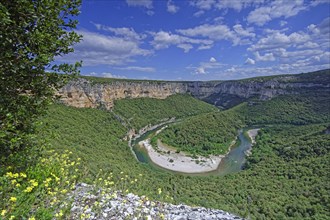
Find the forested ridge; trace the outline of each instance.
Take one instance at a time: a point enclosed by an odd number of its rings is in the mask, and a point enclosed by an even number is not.
[[[124,118],[129,126],[138,130],[145,126],[158,124],[164,119],[168,119],[173,117],[177,118],[177,119],[209,112],[218,112],[219,110],[214,106],[198,100],[189,95],[178,94],[170,96],[165,100],[145,98],[129,99],[116,100],[115,105],[113,111]]]

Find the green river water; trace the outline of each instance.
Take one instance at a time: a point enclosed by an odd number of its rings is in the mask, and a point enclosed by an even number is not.
[[[243,129],[238,132],[238,142],[231,148],[229,153],[221,160],[220,164],[216,170],[208,172],[192,174],[185,174],[188,175],[223,175],[231,173],[238,172],[242,169],[246,160],[246,151],[250,150],[252,145],[250,139],[245,136]],[[181,173],[179,172],[172,171],[161,167],[151,161],[145,148],[139,146],[138,143],[152,136],[155,132],[162,127],[159,127],[155,129],[148,132],[144,134],[140,137],[132,141],[132,145],[133,151],[140,162],[148,165],[158,170],[162,170],[166,172],[177,173]]]

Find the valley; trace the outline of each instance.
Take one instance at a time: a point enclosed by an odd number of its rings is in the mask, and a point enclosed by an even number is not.
[[[43,135],[51,141],[50,148],[59,151],[70,150],[81,159],[87,170],[87,180],[112,172],[115,188],[125,189],[138,195],[146,195],[155,200],[189,204],[225,210],[243,217],[251,217],[255,219],[327,219],[329,211],[328,183],[330,137],[327,133],[330,121],[329,95],[330,83],[330,70],[322,71],[291,76],[278,76],[267,78],[259,78],[223,83],[214,86],[215,82],[205,83],[197,83],[195,93],[181,94],[180,90],[165,89],[160,82],[142,82],[169,91],[174,91],[175,94],[166,93],[159,99],[151,92],[139,92],[136,98],[133,91],[125,99],[113,98],[107,103],[102,88],[115,85],[135,85],[129,89],[134,90],[138,82],[122,81],[101,82],[86,83],[87,87],[71,84],[60,92],[66,91],[60,102],[74,107],[56,104],[51,107],[48,114],[43,120],[45,127]],[[218,175],[212,172],[206,175],[193,175],[170,172],[135,159],[128,144],[128,136],[133,137],[153,126],[175,117],[178,122],[169,124],[167,128],[150,138],[150,144],[161,142],[183,152],[196,156],[225,155],[228,151],[230,145],[237,136],[239,128],[260,128],[249,156],[239,169],[228,168],[225,175]],[[135,184],[121,183],[123,174],[132,179],[139,179]],[[199,98],[213,104],[218,103],[221,108],[217,108],[193,97]],[[242,85],[245,90],[240,91],[238,87],[230,89],[230,85]],[[166,196],[160,197],[157,191],[160,187]],[[213,84],[212,92],[203,86]],[[84,103],[90,99],[89,106],[75,103]],[[74,108],[76,107],[92,107],[93,108]],[[68,98],[71,90],[71,98]]]

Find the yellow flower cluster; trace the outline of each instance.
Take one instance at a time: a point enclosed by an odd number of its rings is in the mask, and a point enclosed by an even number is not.
[[[80,168],[80,158],[77,160],[71,160],[73,152],[67,151],[63,154],[59,154],[53,151],[47,151],[44,155],[35,165],[24,172],[14,172],[12,167],[7,167],[7,172],[2,176],[0,176],[0,189],[5,196],[2,200],[0,197],[0,219],[22,219],[23,216],[28,216],[24,219],[35,220],[34,213],[36,212],[36,208],[43,208],[53,210],[65,209],[69,204],[64,205],[62,199],[70,190],[74,188],[78,179],[81,175]],[[63,210],[53,213],[54,217],[62,219],[65,214]],[[21,210],[23,206],[25,210]]]
[[[34,188],[38,186],[39,185],[37,181],[34,179],[33,179],[29,181],[30,185],[31,186],[29,186],[24,190],[23,191],[23,192],[28,193],[32,192]]]

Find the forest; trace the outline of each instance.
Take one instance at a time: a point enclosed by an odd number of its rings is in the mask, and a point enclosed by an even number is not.
[[[83,165],[88,169],[86,179],[92,181],[95,176],[102,175],[111,172],[119,183],[122,173],[132,178],[140,179],[134,186],[126,185],[130,191],[142,195],[147,195],[154,199],[160,199],[166,201],[172,196],[174,203],[184,203],[222,209],[245,217],[249,216],[254,219],[327,219],[329,211],[329,187],[327,183],[329,170],[329,149],[330,137],[328,133],[329,127],[329,112],[323,108],[306,108],[312,104],[322,104],[326,107],[325,101],[329,101],[327,96],[319,96],[320,100],[305,97],[301,99],[295,96],[289,97],[280,97],[253,105],[243,104],[228,111],[204,113],[199,116],[184,116],[181,125],[191,126],[191,121],[199,119],[203,120],[207,114],[217,114],[221,115],[218,120],[232,123],[233,114],[244,114],[239,125],[263,125],[262,129],[257,137],[257,144],[253,147],[252,154],[248,159],[244,170],[223,176],[194,176],[175,174],[158,170],[134,160],[124,138],[126,128],[114,117],[113,113],[95,109],[78,109],[55,104],[50,108],[49,113],[43,120],[46,127],[44,134],[51,142],[51,148],[60,151],[68,149],[81,158]],[[162,188],[169,195],[165,198],[160,198],[157,194],[157,188]],[[285,108],[288,114],[278,118],[275,113]],[[267,118],[260,114],[266,107],[270,112]],[[307,106],[300,109],[300,114],[295,114],[296,106]],[[221,132],[232,135],[233,128]],[[200,123],[199,129],[208,129],[202,125],[214,126]],[[318,115],[324,118],[324,122],[319,122]],[[139,102],[142,100],[124,100],[128,102]],[[214,125],[229,126],[225,122]],[[170,97],[162,102],[172,102]],[[119,184],[114,187],[122,188],[123,184]],[[149,114],[147,108],[142,112]],[[289,124],[293,121],[300,122],[295,124]],[[178,123],[174,128],[180,128]],[[140,173],[143,178],[138,178]]]
[[[78,75],[83,62],[78,60],[57,62],[57,58],[62,57],[74,52],[76,44],[82,41],[81,31],[74,32],[78,24],[77,18],[82,8],[82,0],[63,0],[59,1],[45,0],[0,1],[0,4],[0,114],[0,220],[11,219],[37,220],[70,219],[72,200],[71,194],[80,183],[95,185],[94,193],[99,193],[100,188],[147,196],[153,201],[221,209],[248,219],[330,219],[329,179],[330,167],[330,98],[329,93],[330,69],[300,74],[296,77],[286,76],[280,79],[276,76],[262,77],[240,80],[238,84],[249,82],[265,82],[278,79],[298,85],[306,83],[305,89],[280,88],[292,92],[265,100],[255,97],[242,99],[229,95],[219,96],[227,102],[221,109],[193,97],[189,94],[171,96],[162,100],[146,98],[116,100],[112,110],[70,107],[60,104],[56,92]],[[173,117],[177,120],[155,138],[192,155],[222,154],[227,152],[239,128],[260,127],[252,152],[241,171],[224,175],[189,175],[164,171],[136,160],[128,143],[127,132],[163,122]],[[93,83],[109,83],[115,80],[93,77],[85,77]],[[211,102],[218,94],[205,100]],[[148,81],[157,84],[163,81]],[[91,200],[94,205],[100,201]],[[87,219],[82,214],[79,219]],[[85,205],[84,210],[91,208]],[[134,59],[127,57],[130,62]]]

